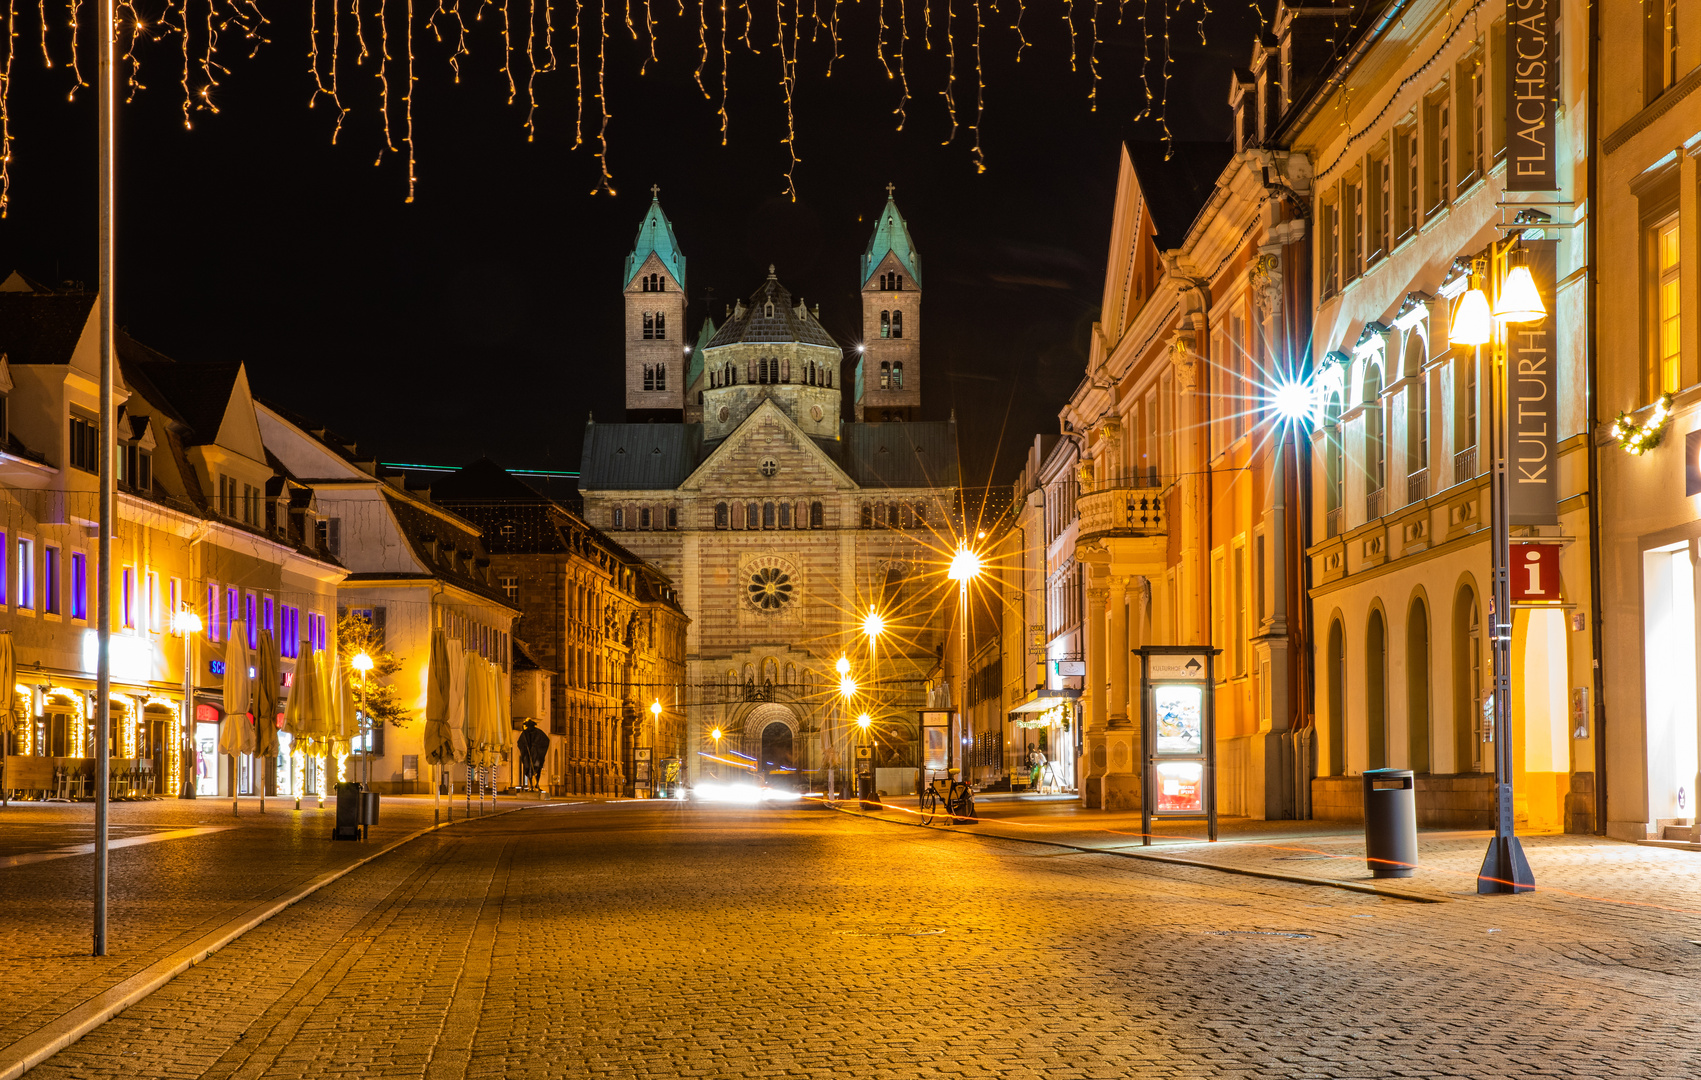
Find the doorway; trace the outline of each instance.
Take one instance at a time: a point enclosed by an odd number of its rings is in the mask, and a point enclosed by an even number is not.
[[[792,786],[796,773],[794,758],[794,738],[788,725],[775,721],[766,725],[761,732],[761,748],[758,767],[772,786]]]
[[[1656,830],[1661,822],[1695,818],[1697,759],[1697,687],[1695,574],[1687,543],[1644,553],[1644,655],[1649,816],[1650,827]]]

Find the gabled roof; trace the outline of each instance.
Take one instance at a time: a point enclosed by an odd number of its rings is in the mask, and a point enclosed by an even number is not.
[[[677,488],[694,470],[702,440],[702,425],[665,423],[623,424],[590,423],[585,428],[580,481],[580,490],[671,490]]]
[[[861,284],[865,286],[889,251],[894,254],[905,268],[917,288],[922,284],[918,254],[908,231],[906,222],[896,207],[891,195],[878,218],[863,258]]]
[[[455,521],[421,508],[384,485],[378,486],[401,534],[407,541],[415,557],[431,576],[514,610],[518,610],[502,591],[485,581],[480,563],[488,565],[488,555],[476,526],[455,516]],[[376,579],[399,576],[380,571],[350,575],[350,580]]]
[[[1156,230],[1155,244],[1161,252],[1179,247],[1199,213],[1209,200],[1224,169],[1234,154],[1233,144],[1228,142],[1190,142],[1177,140],[1169,142],[1125,141],[1125,147]]]
[[[774,268],[771,264],[768,279],[752,294],[748,305],[741,305],[713,336],[705,349],[744,342],[771,343],[800,343],[838,349],[837,343],[802,302],[794,306],[791,294],[778,282]]]
[[[150,402],[173,413],[189,429],[183,433],[184,444],[190,446],[211,443],[216,440],[228,409],[241,366],[238,362],[188,363],[149,359],[126,365],[127,372],[141,374],[137,387]]]
[[[432,479],[432,497],[437,503],[456,502],[538,502],[545,499],[540,492],[487,457],[482,457],[458,470]]]
[[[868,489],[887,487],[959,487],[958,453],[955,423],[925,420],[921,422],[858,423],[846,425],[842,465],[847,473],[861,487]]]
[[[626,258],[623,288],[629,287],[651,254],[655,254],[667,271],[683,289],[686,284],[686,259],[680,250],[670,222],[659,204],[659,195],[655,195],[640,226],[633,250]]]
[[[70,362],[97,299],[94,292],[27,291],[9,289],[0,292],[0,352],[8,355],[12,365],[63,364]]]

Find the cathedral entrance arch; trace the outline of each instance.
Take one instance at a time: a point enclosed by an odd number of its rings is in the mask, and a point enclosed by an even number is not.
[[[789,707],[775,703],[762,703],[753,707],[743,719],[743,742],[748,751],[756,760],[758,769],[774,786],[794,786],[797,775],[798,719]]]

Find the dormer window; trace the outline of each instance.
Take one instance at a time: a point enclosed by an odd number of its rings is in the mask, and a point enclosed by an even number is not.
[[[765,317],[771,318],[774,317],[775,311],[774,304],[769,300],[765,305]]]

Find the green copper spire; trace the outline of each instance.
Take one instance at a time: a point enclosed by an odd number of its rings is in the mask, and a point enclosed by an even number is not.
[[[705,320],[688,360],[685,386],[689,388],[694,384],[701,374],[704,364],[704,351],[714,338],[716,327],[711,316]]]
[[[640,227],[633,250],[626,259],[623,288],[629,287],[652,252],[657,255],[665,268],[683,290],[686,285],[686,259],[680,250],[669,220],[659,205],[659,185],[652,185],[652,202]]]
[[[893,253],[918,288],[922,285],[919,259],[905,222],[893,199],[894,184],[887,184],[888,200],[879,216],[863,259],[863,285],[869,281],[888,252]]]

